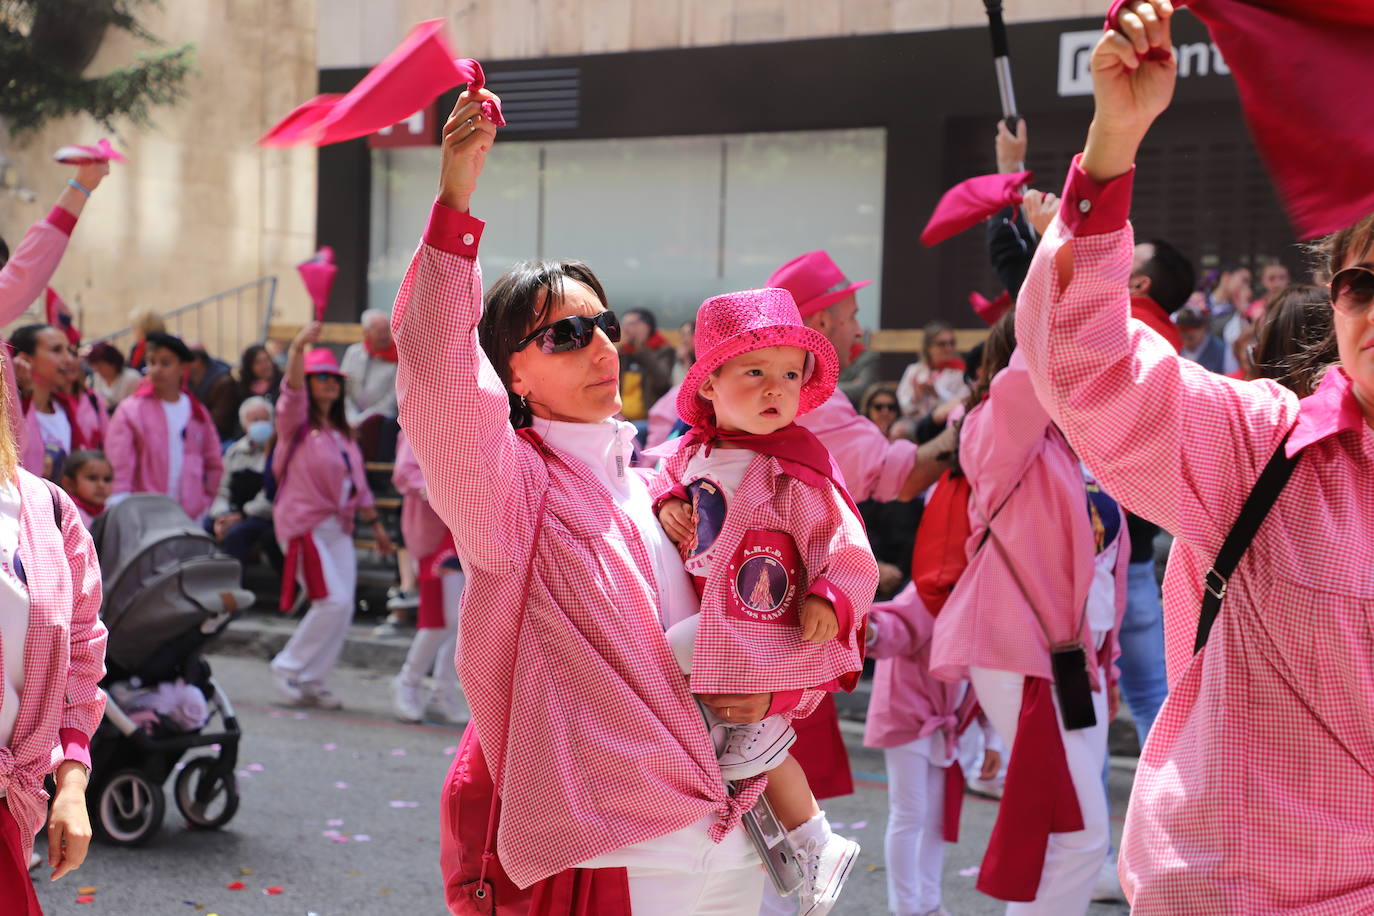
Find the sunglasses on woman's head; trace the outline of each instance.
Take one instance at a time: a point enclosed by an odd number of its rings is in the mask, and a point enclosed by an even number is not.
[[[1360,265],[1341,270],[1333,276],[1330,286],[1330,295],[1333,306],[1345,314],[1357,317],[1365,313],[1374,301],[1374,270]]]
[[[548,354],[574,351],[584,348],[590,344],[598,327],[602,330],[613,344],[620,341],[621,335],[620,324],[614,312],[606,309],[595,316],[570,316],[539,327],[517,343],[513,352],[518,352],[537,340],[540,352]]]

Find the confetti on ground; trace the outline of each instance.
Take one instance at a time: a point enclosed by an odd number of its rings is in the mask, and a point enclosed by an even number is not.
[[[447,756],[452,756],[456,754],[457,750],[457,746],[448,746],[443,749],[443,754]]]
[[[80,895],[86,895],[95,894],[98,889],[94,886],[88,886],[84,887],[78,888],[77,893]]]
[[[866,869],[870,872],[875,872],[879,870],[880,866],[875,864],[869,864]]]
[[[338,827],[344,825],[344,820],[340,818],[334,818],[327,820],[326,825],[330,827]]]
[[[859,822],[854,822],[850,825],[850,829],[855,830],[861,830],[865,829],[868,825],[868,821],[857,821]]]
[[[293,718],[297,720],[305,720],[309,718],[309,714],[304,712],[297,712],[293,714]]]
[[[378,895],[388,895],[393,891],[389,888],[383,888],[378,890]]]
[[[248,779],[252,777],[252,773],[245,769],[242,769],[235,771],[235,775],[241,779]]]
[[[75,904],[89,904],[94,903],[95,897],[91,895],[83,895],[75,897]]]
[[[322,745],[322,749],[325,751],[335,751],[338,747],[337,743],[331,742]]]
[[[321,835],[326,838],[331,838],[331,839],[340,835],[340,831],[333,829],[322,831]]]
[[[248,876],[254,874],[254,870],[250,868],[240,868],[238,872],[241,876]]]
[[[979,865],[962,869],[957,873],[962,877],[975,877],[978,875],[980,870]]]
[[[269,717],[274,718],[283,718],[285,714],[283,710],[271,710],[269,713]]]
[[[246,769],[251,772],[261,772],[265,770],[264,766],[260,763],[251,763],[247,765]]]
[[[395,748],[390,751],[392,756],[407,756],[407,751],[403,748]]]
[[[831,829],[836,831],[843,830],[846,826],[846,822],[830,822]]]
[[[406,801],[394,800],[388,803],[390,807],[396,809],[401,809],[418,808],[419,803],[414,801]]]
[[[346,843],[350,841],[349,837],[345,835],[337,835],[331,838],[332,842],[341,844]]]
[[[219,753],[221,750],[221,745],[217,743],[209,746],[210,750],[215,753]]]
[[[279,895],[283,893],[284,889],[282,886],[274,886],[270,887],[264,888],[263,893],[267,895]]]
[[[340,781],[334,783],[334,787],[341,790],[349,788],[349,783]]]
[[[358,834],[353,837],[354,842],[369,842],[371,838],[368,834]]]
[[[235,881],[226,885],[226,888],[233,891],[237,891],[245,889],[245,884],[240,881]]]

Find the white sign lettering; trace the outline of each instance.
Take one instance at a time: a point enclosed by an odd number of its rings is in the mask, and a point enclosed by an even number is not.
[[[1061,32],[1058,77],[1058,94],[1062,97],[1090,95],[1092,91],[1091,74],[1089,64],[1093,48],[1102,35],[1100,30]],[[1215,43],[1195,42],[1176,46],[1180,78],[1215,75],[1228,76],[1231,72]]]

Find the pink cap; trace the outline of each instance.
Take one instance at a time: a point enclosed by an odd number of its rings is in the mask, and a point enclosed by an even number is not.
[[[699,389],[710,373],[730,359],[745,353],[774,346],[792,346],[808,351],[811,355],[812,371],[801,387],[798,416],[824,403],[833,393],[838,377],[838,361],[834,348],[822,334],[804,326],[791,294],[786,289],[766,288],[731,293],[711,298],[703,303],[698,312],[695,335],[697,359],[688,372],[678,393],[677,406],[679,416],[692,426],[705,426],[714,414],[710,402],[699,396]]]
[[[798,256],[777,269],[768,279],[768,286],[787,290],[795,301],[800,315],[804,318],[823,310],[857,290],[869,285],[872,281],[850,282],[844,274],[825,251],[817,250]]]
[[[305,371],[306,375],[317,374],[331,374],[343,379],[344,375],[335,356],[328,348],[316,347],[308,352],[305,357]]]

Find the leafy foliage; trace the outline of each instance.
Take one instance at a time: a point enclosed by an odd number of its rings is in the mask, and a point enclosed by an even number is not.
[[[192,44],[137,56],[135,63],[89,79],[83,75],[110,26],[155,46],[161,44],[136,18],[137,7],[156,4],[158,0],[0,0],[0,116],[8,120],[11,136],[35,130],[51,119],[86,112],[112,132],[114,119],[125,116],[138,126],[148,124],[152,107],[175,102],[183,93],[183,80],[192,69]]]

